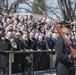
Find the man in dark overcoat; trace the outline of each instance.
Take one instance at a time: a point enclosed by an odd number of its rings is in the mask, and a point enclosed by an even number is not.
[[[11,44],[9,40],[5,38],[5,34],[1,33],[0,36],[1,37],[0,40],[0,70],[1,74],[5,74],[8,68],[8,53],[4,53],[4,51],[7,51],[11,49]]]
[[[49,66],[50,62],[48,61],[49,58],[47,53],[40,53],[39,58],[41,59],[39,60],[40,62],[41,67],[40,65],[41,68],[39,69],[46,70],[50,67]],[[46,50],[46,45],[43,39],[43,36],[41,34],[39,37],[39,40],[37,44],[37,49],[44,50]],[[49,62],[49,64],[47,63]],[[47,57],[48,57],[48,58],[47,59]]]
[[[32,31],[29,35],[29,40],[28,38],[29,42],[29,48],[33,50],[37,50],[37,40],[35,39],[35,35]],[[33,66],[34,68],[32,69],[37,70],[37,66],[36,68],[37,64],[36,62],[37,60],[37,53],[33,53]]]
[[[22,71],[21,65],[23,60],[24,54],[20,53],[16,53],[15,55],[14,53],[14,63],[11,65],[13,65],[12,68],[13,73],[23,72]],[[21,35],[18,31],[15,35],[14,40],[17,45],[17,49],[14,50],[19,51],[24,49],[22,41],[20,40],[21,36]]]
[[[45,45],[46,43],[46,48],[47,50],[52,49],[54,49],[54,46],[55,44],[52,38],[52,33],[48,32],[45,38],[44,39]]]
[[[30,49],[35,50],[37,49],[37,41],[34,37],[35,35],[32,31],[29,35],[29,39],[28,39],[30,44],[29,45]]]

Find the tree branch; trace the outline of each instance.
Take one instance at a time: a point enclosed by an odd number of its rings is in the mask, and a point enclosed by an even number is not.
[[[23,2],[28,5],[28,6],[32,8],[32,7],[29,3],[24,0]],[[31,4],[32,4],[32,3],[31,2]]]
[[[46,6],[50,11],[51,12],[59,19],[60,19],[58,15],[49,7],[46,5],[46,2],[45,4]]]
[[[19,9],[23,9],[27,11],[27,12],[31,12],[31,11],[25,8],[17,8]]]
[[[12,3],[9,9],[8,8],[9,13],[14,7],[15,6],[19,4],[17,0],[15,3],[14,1],[13,5]]]

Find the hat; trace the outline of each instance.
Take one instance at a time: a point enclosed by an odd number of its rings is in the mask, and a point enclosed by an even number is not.
[[[63,27],[70,28],[71,24],[67,22],[61,22],[59,23],[61,27]]]
[[[70,30],[68,28],[64,27],[61,29],[64,34],[70,34]]]

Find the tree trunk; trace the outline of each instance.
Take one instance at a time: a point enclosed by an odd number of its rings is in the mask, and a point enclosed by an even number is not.
[[[4,7],[4,0],[0,0],[0,7],[3,11]]]
[[[58,0],[58,4],[61,11],[62,15],[64,19],[65,20],[69,21],[73,21],[72,13],[71,0]]]

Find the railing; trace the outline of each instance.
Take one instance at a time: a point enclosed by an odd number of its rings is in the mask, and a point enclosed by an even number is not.
[[[6,53],[32,53],[45,52],[51,52],[51,53],[56,51],[54,50],[43,50],[37,49],[39,50],[35,50],[29,49],[31,50],[23,50],[11,51],[3,51]]]
[[[14,62],[14,54],[18,53],[16,54],[21,53],[30,53],[31,55],[32,62],[31,67],[31,75],[34,75],[33,70],[33,53],[42,53],[47,52],[45,53],[49,52],[51,56],[51,53],[55,52],[55,50],[34,50],[30,49],[32,50],[25,50],[13,51],[6,51],[4,52],[9,54],[9,75],[11,75],[11,72],[12,62]],[[51,59],[51,58],[50,57],[50,59]],[[50,60],[50,62],[51,62],[51,61]],[[51,68],[50,69],[51,71]]]

